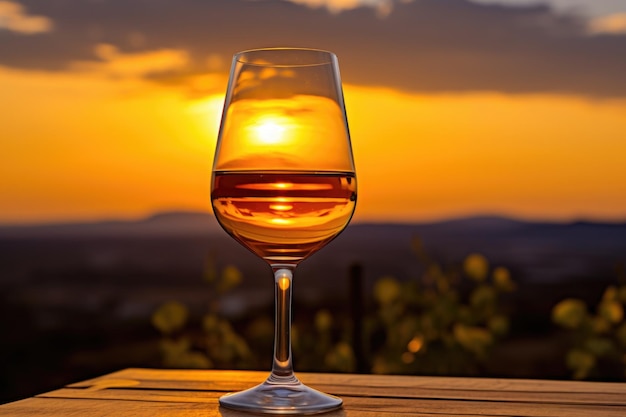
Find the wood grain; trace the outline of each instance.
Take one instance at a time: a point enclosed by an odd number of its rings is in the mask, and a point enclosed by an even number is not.
[[[303,382],[316,388],[342,397],[344,401],[343,409],[323,415],[328,417],[387,416],[497,416],[564,417],[626,416],[626,383],[606,383],[509,379],[463,378],[302,373],[299,377]],[[0,416],[160,416],[249,417],[251,415],[220,408],[217,399],[226,392],[244,389],[262,382],[267,376],[267,372],[249,371],[184,370],[163,370],[130,368],[78,383],[28,399],[0,406]]]

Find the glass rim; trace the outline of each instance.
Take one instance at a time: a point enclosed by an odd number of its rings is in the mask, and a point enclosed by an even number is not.
[[[262,48],[256,48],[244,50],[235,53],[233,57],[234,61],[246,65],[262,67],[307,67],[333,64],[337,59],[336,55],[332,52],[328,50],[314,48],[300,47],[266,47]],[[249,60],[243,58],[247,55],[266,53],[275,53],[278,52],[294,52],[307,53],[311,55],[326,56],[326,59],[319,59],[315,60],[311,59],[310,62],[298,63],[299,62],[285,63],[275,63]]]

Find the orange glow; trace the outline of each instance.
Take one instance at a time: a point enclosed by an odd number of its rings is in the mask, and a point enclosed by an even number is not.
[[[626,100],[590,100],[578,97],[546,95],[505,95],[492,93],[424,95],[409,94],[391,90],[347,86],[346,98],[360,189],[355,221],[385,219],[398,221],[431,220],[476,214],[499,214],[531,219],[573,219],[582,217],[625,220],[626,193],[618,191],[626,189],[626,166],[621,159],[626,152]]]
[[[303,168],[301,155],[305,153],[310,161],[314,157],[319,170],[347,172],[352,171],[352,166],[348,165],[345,158],[347,142],[345,138],[346,132],[343,122],[343,116],[336,102],[325,97],[300,95],[284,99],[243,99],[235,101],[228,107],[229,114],[220,134],[224,139],[221,143],[220,156],[215,166],[216,170],[228,170],[234,166],[238,168],[270,170],[290,169],[288,170],[309,169],[310,165]]]
[[[289,140],[288,130],[288,126],[294,123],[289,123],[288,119],[269,116],[266,115],[259,120],[251,127],[254,131],[252,135],[260,144],[274,145]]]
[[[421,350],[424,344],[424,341],[422,336],[414,336],[409,342],[407,346],[408,351],[414,353],[416,353]]]
[[[474,214],[491,213],[534,219],[571,219],[583,217],[607,220],[626,220],[626,165],[622,160],[626,152],[626,100],[599,100],[557,95],[506,95],[491,93],[420,95],[386,89],[345,85],[346,103],[359,185],[357,210],[353,221],[422,221]],[[139,64],[121,78],[110,78],[110,65],[84,73],[17,71],[0,67],[0,129],[0,223],[82,220],[139,217],[161,210],[183,209],[209,211],[210,176],[227,75],[203,82],[203,87],[215,82],[215,94],[193,99],[171,87],[163,87],[134,78],[143,66]],[[333,148],[316,149],[317,129],[306,140],[307,152],[319,152],[320,158],[333,165]],[[287,127],[292,108],[281,113],[268,108],[266,113],[283,117]],[[297,167],[297,160],[275,155],[278,166],[285,161]],[[261,149],[260,143],[243,150]],[[323,101],[308,104],[324,108]]]
[[[298,230],[317,227],[321,224],[327,224],[326,228],[331,229],[327,223],[336,217],[341,218],[349,213],[349,209],[345,204],[345,200],[341,198],[326,198],[323,202],[319,199],[313,198],[290,198],[281,197],[268,201],[258,198],[239,199],[231,198],[228,203],[221,204],[219,208],[224,220],[227,221],[244,217],[250,229],[258,227],[263,228],[269,227],[280,228],[297,226]],[[306,217],[302,217],[302,205],[313,204],[316,209],[310,209]],[[249,207],[254,206],[254,211]]]
[[[175,90],[161,88],[131,79],[113,81],[104,76],[67,73],[30,72],[9,70],[0,67],[0,90],[4,99],[0,101],[0,123],[2,127],[0,161],[0,222],[25,222],[91,220],[106,218],[136,218],[161,210],[210,210],[209,193],[211,168],[220,114],[223,98],[218,95],[191,102]],[[214,101],[220,101],[219,108],[214,106]]]
[[[329,190],[333,187],[329,184],[312,184],[300,183],[296,184],[292,183],[279,182],[277,183],[259,183],[241,184],[236,187],[240,189],[257,190],[288,190],[311,191]]]
[[[293,206],[288,204],[272,204],[268,207],[272,210],[277,211],[288,211],[293,209]]]
[[[267,220],[271,223],[275,225],[286,226],[284,225],[289,225],[293,223],[293,220],[286,218],[271,218]]]
[[[280,289],[284,291],[288,289],[290,286],[291,281],[289,278],[285,277],[282,277],[278,279],[278,285]]]

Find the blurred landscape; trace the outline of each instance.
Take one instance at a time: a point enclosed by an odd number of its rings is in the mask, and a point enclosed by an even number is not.
[[[210,213],[177,212],[158,214],[140,221],[54,224],[0,227],[1,348],[2,376],[0,380],[1,401],[12,400],[127,366],[162,366],[158,345],[159,334],[150,323],[152,314],[162,303],[174,300],[185,304],[197,321],[208,309],[209,300],[215,299],[203,277],[209,259],[220,265],[235,265],[242,273],[242,283],[219,299],[219,314],[237,323],[261,312],[271,319],[273,291],[270,269],[221,230]],[[402,224],[352,224],[336,240],[300,265],[296,273],[294,319],[312,320],[312,312],[325,308],[335,317],[349,317],[351,296],[348,275],[353,265],[359,265],[364,292],[364,315],[374,309],[372,293],[377,278],[392,276],[403,282],[419,279],[425,272],[411,246],[417,237],[433,258],[446,265],[458,265],[471,253],[482,253],[492,265],[508,267],[518,289],[507,297],[507,308],[511,313],[511,331],[500,351],[502,358],[495,356],[487,374],[506,377],[569,378],[563,361],[564,347],[550,318],[551,307],[566,297],[577,297],[595,305],[606,287],[617,282],[619,265],[626,265],[626,224],[582,222],[566,223],[536,223],[497,217],[474,217],[430,223]],[[269,359],[271,350],[257,354]],[[514,351],[523,356],[511,358]]]
[[[626,2],[613,0],[153,0],[100,1],[88,0],[2,0],[0,8],[0,402],[11,401],[129,366],[269,369],[272,345],[273,293],[270,268],[228,236],[209,213],[210,174],[233,53],[251,48],[294,46],[330,50],[338,55],[359,185],[359,204],[351,224],[337,239],[300,265],[295,275],[293,348],[296,371],[396,373],[626,381],[626,82]]]

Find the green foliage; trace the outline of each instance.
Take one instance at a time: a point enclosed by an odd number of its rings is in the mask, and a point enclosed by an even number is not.
[[[210,368],[215,366],[232,368],[243,367],[249,364],[252,359],[251,351],[245,339],[234,330],[230,322],[218,314],[220,297],[235,288],[242,281],[242,275],[238,268],[232,265],[227,265],[219,269],[213,256],[209,256],[205,268],[204,277],[209,286],[209,310],[202,320],[201,332],[187,328],[189,311],[187,307],[176,301],[168,301],[157,308],[152,316],[152,324],[162,335],[159,345],[162,356],[163,365],[168,367],[189,368]]]
[[[363,317],[364,332],[373,345],[364,352],[372,373],[389,373],[473,374],[478,373],[494,344],[509,332],[509,317],[502,307],[502,294],[516,290],[508,269],[501,267],[492,268],[486,258],[479,254],[470,254],[461,264],[452,267],[444,266],[430,258],[419,240],[415,239],[412,246],[425,272],[414,279],[402,282],[392,276],[384,276],[375,282],[373,297],[376,309]],[[270,353],[273,343],[274,322],[269,317],[261,316],[249,318],[242,333],[237,332],[227,319],[219,315],[219,304],[221,296],[237,287],[242,280],[241,272],[233,265],[218,268],[215,258],[209,256],[203,277],[208,285],[209,311],[203,316],[199,325],[190,322],[188,308],[177,302],[166,302],[153,313],[152,323],[162,334],[160,345],[164,365],[169,367],[202,368],[214,367],[221,368],[265,367],[264,358],[256,358],[253,352]],[[292,346],[299,370],[342,372],[353,372],[358,369],[349,320],[323,308],[311,318],[293,323],[291,332]],[[617,313],[611,310],[605,314],[613,318]],[[253,350],[247,341],[255,343]]]
[[[325,366],[328,370],[342,372],[352,372],[355,370],[356,362],[353,350],[351,345],[345,341],[341,341],[332,347],[329,352],[325,355],[324,362]]]
[[[573,329],[580,327],[583,322],[588,319],[588,313],[586,304],[580,300],[571,298],[563,300],[553,307],[552,314],[552,320],[557,324],[563,327]]]
[[[334,315],[326,309],[322,309],[316,312],[313,321],[313,327],[305,323],[295,323],[292,327],[292,345],[299,370],[306,370],[340,372],[354,372],[356,368],[356,359],[350,341],[349,327],[342,321],[337,321]]]
[[[467,276],[472,279],[476,281],[481,282],[486,280],[488,274],[489,266],[487,259],[483,255],[479,254],[472,254],[467,256],[463,264],[463,268]]]
[[[386,276],[379,279],[376,283],[374,289],[374,296],[377,302],[383,305],[387,305],[391,304],[398,299],[399,295],[400,297],[401,288],[399,284],[395,278],[390,276]]]
[[[626,378],[626,322],[624,318],[624,308],[626,304],[626,283],[619,286],[608,286],[595,309],[595,314],[591,313],[583,301],[571,298],[563,300],[554,306],[552,310],[552,319],[554,323],[568,331],[571,337],[571,342],[566,355],[566,365],[572,372],[573,379],[585,379],[590,378],[599,373],[601,367],[611,370],[610,375],[617,369],[621,369],[621,378]]]
[[[244,362],[251,357],[251,352],[244,338],[235,332],[230,322],[214,313],[211,313],[204,316],[203,321],[203,327],[206,337],[205,342],[207,355],[219,364],[235,364]]]
[[[374,286],[374,298],[377,303],[377,310],[374,316],[369,318],[367,325],[374,343],[380,345],[373,354],[372,372],[380,373],[476,374],[498,339],[506,335],[509,329],[509,318],[502,306],[502,294],[516,290],[508,269],[501,267],[491,269],[488,261],[482,254],[471,254],[464,259],[461,268],[443,266],[430,257],[419,240],[415,239],[412,246],[424,268],[422,276],[403,283],[390,276],[381,277]]]
[[[152,323],[163,335],[169,335],[183,328],[187,320],[189,313],[187,307],[176,301],[170,301],[161,305],[152,315]]]
[[[569,350],[566,356],[566,363],[568,367],[573,370],[573,377],[576,379],[583,379],[587,377],[591,370],[595,367],[596,363],[596,357],[592,354],[586,351],[581,349],[574,348]]]

